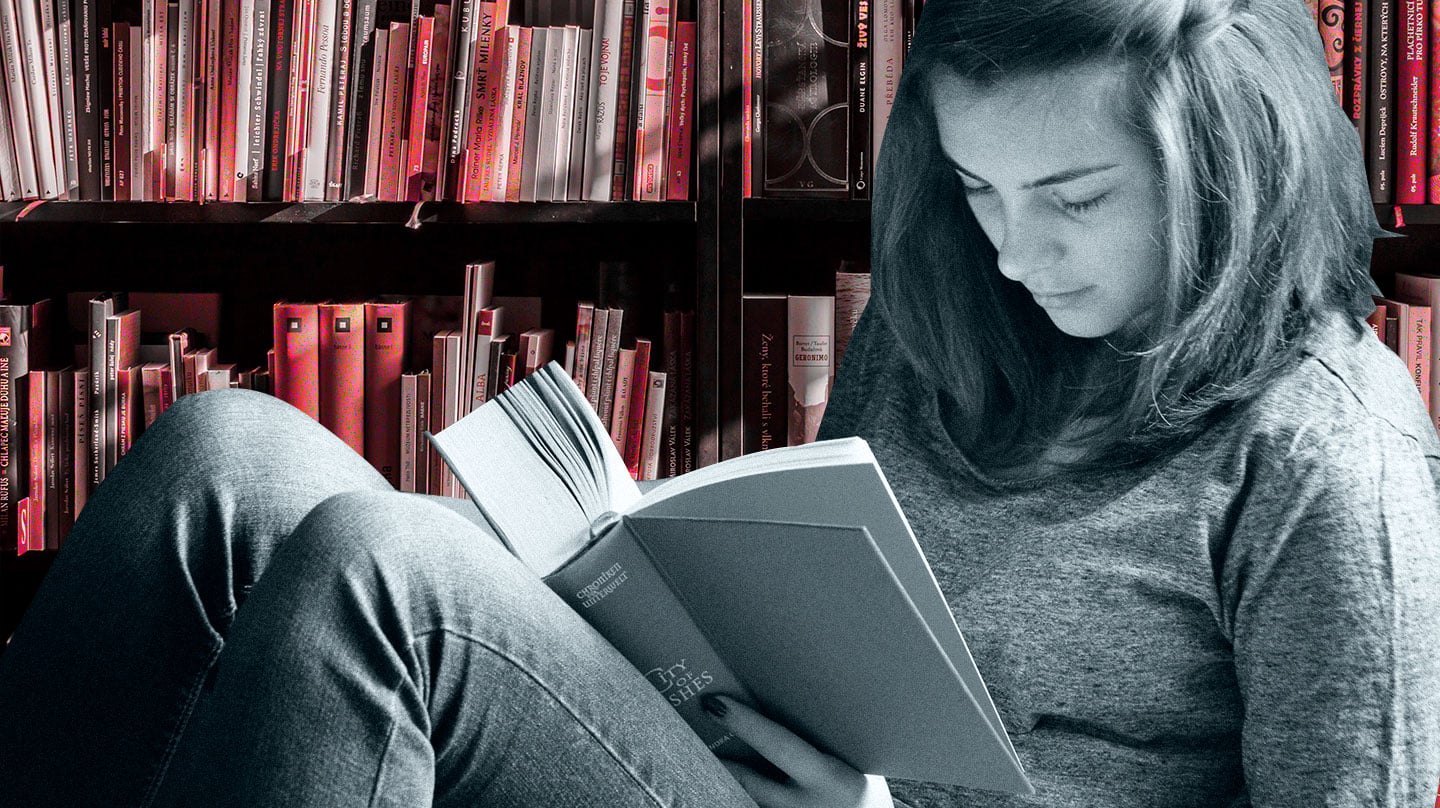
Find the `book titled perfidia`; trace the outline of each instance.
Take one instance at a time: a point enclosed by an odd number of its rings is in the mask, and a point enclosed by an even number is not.
[[[744,759],[754,754],[700,709],[701,695],[721,692],[748,701],[820,748],[864,772],[1016,793],[1033,793],[963,639],[903,513],[866,442],[857,438],[824,441],[744,456],[694,470],[641,493],[604,425],[564,369],[552,362],[429,439],[506,547],[619,650],[651,682],[711,749],[723,757]]]

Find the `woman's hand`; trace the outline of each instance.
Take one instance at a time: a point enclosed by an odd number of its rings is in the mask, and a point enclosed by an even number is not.
[[[705,695],[701,704],[714,719],[789,776],[787,781],[776,781],[743,764],[722,760],[724,765],[761,808],[892,808],[893,804],[885,778],[873,775],[864,775],[845,763],[818,750],[783,726],[767,718],[752,708],[726,696]]]

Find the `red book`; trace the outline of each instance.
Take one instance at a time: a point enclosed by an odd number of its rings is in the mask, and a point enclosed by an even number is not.
[[[665,175],[666,105],[671,69],[670,53],[674,30],[673,6],[659,0],[648,0],[642,4],[643,43],[645,71],[638,89],[639,96],[631,100],[635,107],[633,184],[635,199],[661,202],[667,182]]]
[[[689,199],[695,72],[696,23],[692,21],[679,21],[676,25],[672,70],[672,80],[669,86],[670,98],[666,101],[669,112],[666,166],[667,185],[664,198],[673,201],[684,201]],[[646,385],[642,384],[636,388],[643,390]]]
[[[452,62],[451,5],[443,3],[436,5],[433,43],[431,51],[431,74],[430,87],[425,109],[425,125],[423,129],[421,171],[422,180],[421,199],[436,199],[442,156],[442,137],[450,95]]]
[[[273,338],[275,365],[272,374],[275,396],[289,403],[319,421],[320,416],[319,381],[319,307],[312,303],[293,303],[281,301],[273,305]]]
[[[1396,352],[1404,363],[1420,394],[1421,398],[1428,410],[1431,397],[1430,385],[1433,360],[1433,351],[1431,346],[1432,330],[1432,312],[1429,306],[1403,302],[1388,298],[1381,298],[1387,309],[1387,317],[1394,316],[1397,323],[1397,335]]]
[[[163,363],[146,363],[141,368],[141,381],[143,405],[143,422],[144,428],[149,428],[154,422],[162,410],[160,390],[161,380],[161,370],[167,366]]]
[[[165,367],[160,370],[160,413],[162,413],[170,407],[174,402],[174,391],[175,387],[171,368]],[[273,360],[273,350],[267,352]]]
[[[140,366],[131,366],[118,369],[117,374],[117,448],[119,457],[123,458],[139,435],[141,422],[141,404],[143,396],[142,383],[142,371]]]
[[[238,37],[238,13],[234,23],[227,26],[221,0],[201,0],[202,13],[201,17],[203,52],[203,84],[200,90],[204,100],[203,139],[198,152],[201,157],[197,164],[201,171],[198,189],[204,201],[217,201],[220,176],[221,125],[222,41],[226,39],[233,41]]]
[[[1430,372],[1430,412],[1438,432],[1440,432],[1440,356],[1437,356],[1434,347],[1434,321],[1435,313],[1440,310],[1440,276],[1419,274],[1406,272],[1397,272],[1394,277],[1395,296],[1403,301],[1429,307],[1431,319],[1429,334],[1431,338],[1429,344],[1431,353]]]
[[[401,179],[404,162],[404,117],[408,93],[407,66],[411,24],[394,22],[389,27],[384,107],[381,125],[381,145],[379,177],[376,197],[380,201],[400,201],[402,189]]]
[[[517,29],[516,75],[511,112],[513,121],[510,138],[504,202],[519,202],[523,170],[525,132],[525,121],[531,72],[530,56],[532,41],[532,30],[527,27]]]
[[[595,304],[591,301],[582,301],[577,304],[577,315],[575,335],[575,346],[576,356],[572,377],[582,394],[586,394],[589,368],[592,334],[595,311]]]
[[[612,442],[622,457],[626,444],[626,431],[629,426],[629,410],[631,399],[630,387],[633,379],[635,349],[631,348],[622,348],[617,352],[616,369],[616,378],[609,420],[607,424]]]
[[[626,174],[631,146],[632,114],[632,77],[634,65],[635,31],[635,4],[628,1],[623,4],[622,31],[619,51],[617,97],[614,121],[614,147],[611,201],[621,201],[625,199]]]
[[[72,383],[73,413],[69,442],[72,447],[71,458],[72,512],[77,518],[89,497],[91,476],[89,443],[92,436],[89,419],[89,397],[90,371],[88,367],[81,367],[74,372]]]
[[[315,0],[295,0],[295,23],[290,66],[290,89],[286,142],[285,171],[285,201],[299,201],[303,175],[303,158],[308,136],[308,113],[310,105],[310,84],[314,50]]]
[[[22,555],[30,550],[43,550],[43,536],[39,535],[43,530],[43,514],[38,503],[27,496],[20,499],[16,504],[17,524],[18,528],[17,543],[17,555]]]
[[[220,0],[223,23],[220,53],[220,101],[218,115],[218,188],[217,197],[219,201],[246,201],[244,197],[235,199],[237,181],[236,149],[238,102],[237,97],[241,56],[239,52],[240,0]],[[247,53],[245,69],[249,69],[249,57]]]
[[[502,32],[503,21],[495,19],[495,2],[477,3],[476,38],[470,73],[468,109],[465,133],[465,146],[457,175],[446,187],[454,189],[452,196],[465,202],[489,201],[496,176],[493,166],[495,151],[494,135],[498,130],[499,94],[493,92],[504,75],[502,63],[504,53]]]
[[[1397,62],[1398,68],[1397,109],[1396,204],[1424,204],[1427,190],[1428,93],[1428,79],[1426,61],[1428,14],[1428,0],[1401,0],[1399,20]]]
[[[645,409],[646,398],[649,385],[649,372],[650,358],[653,348],[653,340],[646,338],[636,338],[630,387],[630,399],[628,421],[625,432],[625,444],[622,450],[622,455],[633,479],[640,479],[642,439],[644,431]]]
[[[365,302],[365,334],[364,427],[365,457],[397,490],[400,485],[400,388],[409,322],[409,303],[397,302]]]
[[[407,151],[404,166],[404,201],[419,201],[423,199],[425,179],[423,175],[425,134],[427,118],[427,107],[433,75],[432,69],[435,40],[435,18],[431,16],[419,16],[415,24],[414,49],[414,66],[409,94],[408,129],[406,135]],[[433,191],[433,177],[431,185]]]
[[[52,404],[51,410],[47,415],[48,444],[47,472],[50,476],[47,486],[55,512],[56,526],[55,535],[57,548],[63,544],[74,522],[74,446],[72,442],[75,418],[75,368],[68,367],[54,373],[48,388]]]
[[[320,422],[349,445],[355,452],[363,456],[365,452],[365,308],[363,303],[321,303],[319,307],[319,378]]]

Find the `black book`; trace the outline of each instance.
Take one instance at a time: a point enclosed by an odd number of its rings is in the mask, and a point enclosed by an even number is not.
[[[375,30],[387,28],[391,22],[408,22],[411,15],[411,4],[406,0],[356,0],[352,35],[350,80],[347,92],[349,99],[349,112],[346,124],[345,155],[346,171],[342,199],[348,199],[364,193],[369,131],[369,112],[373,94],[372,80],[376,46]]]
[[[114,88],[113,84],[114,66],[113,24],[114,20],[112,0],[94,0],[94,21],[98,32],[94,36],[97,45],[95,82],[98,88],[97,96],[100,128],[100,141],[101,199],[107,201],[114,200]]]
[[[871,199],[870,182],[872,155],[871,71],[870,40],[872,23],[869,0],[851,0],[852,20],[850,47],[849,122],[849,175],[852,199]]]
[[[850,11],[848,5],[835,3],[820,4],[817,17],[806,3],[774,2],[765,4],[763,88],[763,195],[771,197],[848,198],[848,128]]]
[[[73,60],[76,73],[76,91],[77,101],[75,113],[79,169],[79,194],[82,201],[98,201],[102,199],[102,159],[103,144],[101,134],[101,84],[109,84],[100,80],[99,65],[99,30],[97,26],[97,0],[73,0],[72,27]]]
[[[1362,155],[1367,151],[1368,134],[1366,78],[1369,73],[1368,43],[1369,37],[1367,18],[1370,0],[1351,0],[1346,9],[1345,34],[1346,38],[1344,87],[1345,107],[1350,116],[1360,138]]]
[[[289,81],[296,0],[276,0],[272,8],[270,38],[270,70],[267,89],[268,95],[265,124],[264,170],[262,198],[267,201],[283,201],[284,188],[289,96],[291,90]]]

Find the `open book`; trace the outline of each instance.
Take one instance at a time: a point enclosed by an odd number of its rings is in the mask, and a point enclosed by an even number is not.
[[[725,693],[750,703],[816,745],[862,772],[1018,793],[1033,793],[949,608],[868,444],[859,438],[825,441],[739,457],[665,481],[641,496],[608,433],[571,379],[552,362],[430,439],[496,534],[514,554],[640,669],[716,754],[742,760],[754,754],[700,709],[703,692]]]

